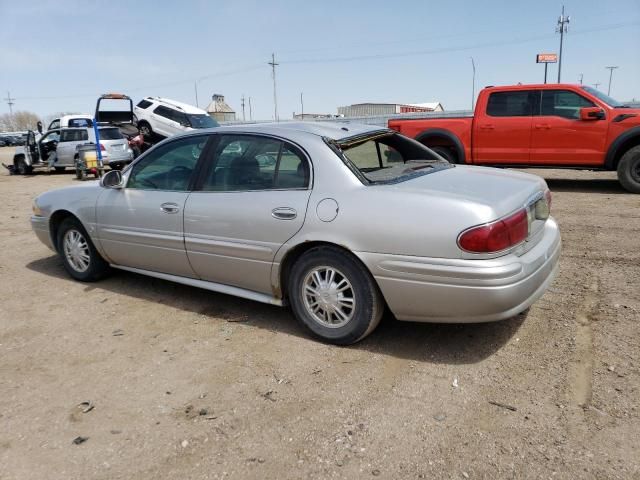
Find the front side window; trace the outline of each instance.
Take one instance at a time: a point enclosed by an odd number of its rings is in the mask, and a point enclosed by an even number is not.
[[[585,98],[571,91],[565,90],[543,90],[542,95],[540,111],[540,115],[545,116],[557,116],[572,119],[580,119],[580,109],[584,107],[595,107],[593,103]]]
[[[414,140],[392,132],[375,133],[361,138],[349,139],[340,142],[330,143],[334,150],[360,178],[364,177],[364,182],[374,184],[395,183],[452,167],[448,162],[439,158],[428,148]]]
[[[186,114],[187,119],[191,127],[195,129],[207,128],[211,128],[219,126],[218,122],[213,119],[207,114]]]
[[[195,167],[209,137],[200,135],[200,136],[182,138],[160,146],[141,158],[132,168],[126,188],[132,188],[146,190],[156,190],[187,191]]]
[[[506,91],[504,92],[495,92],[490,94],[487,107],[487,115],[497,117],[532,116],[535,92],[525,91]]]
[[[223,135],[215,149],[213,163],[202,185],[202,191],[241,191],[306,188],[309,182],[309,166],[302,153],[295,147],[273,138],[244,135]]]
[[[62,130],[60,137],[60,142],[69,142],[84,141],[88,140],[88,134],[86,129],[74,129],[72,130]]]

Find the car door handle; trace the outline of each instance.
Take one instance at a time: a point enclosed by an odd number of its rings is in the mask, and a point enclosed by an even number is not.
[[[295,209],[287,207],[279,207],[272,210],[272,216],[277,219],[286,220],[294,220],[297,216],[297,212]]]
[[[493,124],[482,124],[484,125],[480,125],[480,129],[487,130],[493,130],[495,128]]]
[[[180,209],[178,204],[169,202],[165,203],[163,203],[160,207],[161,211],[165,213],[172,214],[178,213]]]
[[[549,129],[551,128],[549,124],[536,124],[533,126],[537,129]]]

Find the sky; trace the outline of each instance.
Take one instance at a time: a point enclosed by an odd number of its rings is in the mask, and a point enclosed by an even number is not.
[[[599,89],[607,92],[609,76],[606,66],[619,66],[614,72],[610,95],[621,100],[640,99],[640,0],[558,0],[518,1],[342,0],[304,1],[282,0],[152,1],[0,0],[0,99],[15,97],[13,109],[33,111],[43,117],[59,112],[93,112],[98,94],[115,91],[130,95],[136,101],[146,96],[160,96],[196,104],[196,86],[199,106],[204,109],[214,93],[224,95],[227,102],[242,118],[241,97],[245,96],[245,113],[249,120],[248,100],[250,96],[253,119],[274,119],[274,107],[270,57],[275,53],[279,118],[286,119],[301,111],[301,93],[306,113],[337,113],[338,106],[364,102],[406,103],[441,102],[446,110],[468,109],[471,105],[473,83],[471,57],[476,65],[475,92],[487,85],[543,82],[544,66],[535,63],[536,53],[559,52],[559,36],[554,29],[563,4],[571,22],[563,46],[562,82],[591,84],[600,83]],[[557,81],[557,64],[549,66],[549,81]],[[0,101],[0,114],[10,111],[5,99]]]

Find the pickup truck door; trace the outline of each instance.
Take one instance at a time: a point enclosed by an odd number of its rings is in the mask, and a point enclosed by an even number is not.
[[[62,166],[74,166],[74,158],[78,146],[88,142],[88,137],[87,128],[78,128],[76,129],[64,129],[61,131],[60,140],[57,147],[57,165]]]
[[[478,115],[474,118],[473,147],[473,163],[482,164],[528,164],[530,156],[530,144],[531,140],[532,112],[536,93],[529,90],[508,90],[491,92],[487,102],[486,112]]]
[[[38,145],[36,139],[35,132],[29,130],[25,142],[25,154],[27,158],[29,166],[39,162],[40,156]]]
[[[606,141],[609,122],[604,116],[600,119],[580,120],[580,108],[597,106],[593,102],[573,91],[557,89],[559,90],[542,90],[540,106],[533,118],[533,123],[531,145],[531,164],[566,165],[603,165]]]

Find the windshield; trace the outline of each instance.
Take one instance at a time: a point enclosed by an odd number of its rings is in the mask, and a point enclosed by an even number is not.
[[[439,157],[432,151],[416,141],[395,133],[382,133],[378,132],[353,142],[337,144],[342,154],[350,166],[369,182],[374,184],[395,183],[437,171],[451,166],[447,161]]]
[[[589,93],[605,103],[611,107],[616,108],[623,108],[627,107],[627,106],[607,95],[594,88],[587,86],[583,86],[582,88]]]
[[[100,140],[113,140],[124,139],[123,135],[118,128],[100,128],[99,131]]]
[[[212,128],[220,125],[208,115],[204,114],[186,114],[186,116],[191,125],[192,128],[197,129],[208,128]]]

